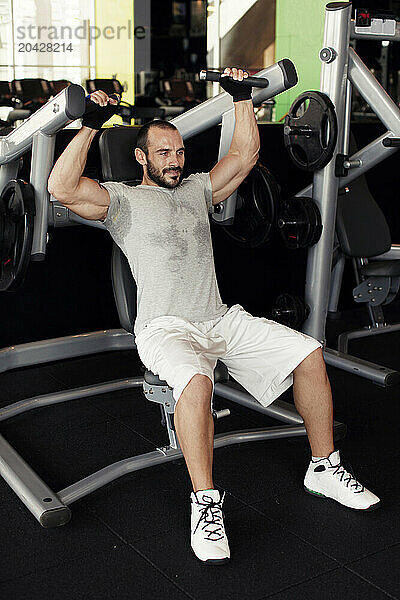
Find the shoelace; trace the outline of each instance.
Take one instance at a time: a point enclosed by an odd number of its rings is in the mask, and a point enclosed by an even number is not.
[[[345,482],[347,487],[355,488],[354,493],[360,493],[364,492],[364,486],[359,483],[351,474],[352,473],[347,472],[341,464],[334,466],[330,466],[329,469],[334,469],[333,474],[340,476],[340,480]],[[355,482],[351,484],[351,481]]]
[[[194,531],[195,534],[200,525],[205,535],[205,539],[212,541],[218,541],[224,538],[224,534],[222,526],[222,509],[221,502],[215,502],[211,497],[203,495],[203,502],[197,502],[197,505],[204,507],[200,509],[201,515]]]

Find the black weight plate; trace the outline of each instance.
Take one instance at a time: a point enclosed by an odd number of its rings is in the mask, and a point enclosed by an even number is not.
[[[231,225],[224,225],[223,229],[234,242],[240,246],[254,248],[259,247],[267,241],[272,227],[275,223],[279,197],[279,187],[274,177],[266,167],[257,163],[239,187],[234,220]]]
[[[299,241],[299,247],[303,248],[310,247],[319,240],[322,230],[321,218],[319,210],[315,203],[309,197],[302,197],[297,203],[298,209],[301,214],[301,220],[304,224],[302,227],[301,235]]]
[[[272,311],[272,318],[276,321],[293,329],[299,329],[308,315],[309,310],[306,305],[303,299],[293,294],[285,293],[278,296],[273,310]]]
[[[320,212],[317,205],[309,197],[293,197],[282,202],[279,210],[278,219],[278,227],[281,233],[282,238],[287,248],[292,249],[306,248],[316,243],[320,238],[322,231],[322,224]]]
[[[3,237],[0,267],[0,291],[9,291],[17,289],[23,281],[30,261],[33,237],[34,218],[35,212],[34,192],[32,186],[22,180],[12,180],[5,186],[0,199],[0,206],[3,213]]]
[[[302,197],[304,203],[304,207],[306,211],[309,225],[307,238],[305,241],[305,247],[309,247],[313,245],[318,242],[321,236],[322,232],[322,224],[321,215],[318,207],[314,201],[310,198],[306,197]]]
[[[299,95],[290,108],[285,120],[284,139],[285,146],[294,164],[302,170],[315,171],[324,167],[331,160],[336,146],[338,129],[335,108],[329,97],[324,93],[316,91],[307,91]]]

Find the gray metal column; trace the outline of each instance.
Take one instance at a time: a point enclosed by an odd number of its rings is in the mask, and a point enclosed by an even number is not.
[[[349,143],[350,139],[351,119],[352,97],[352,87],[351,82],[347,79],[346,88],[345,113],[344,116],[344,125],[343,138],[342,142],[343,144],[342,148],[343,154],[349,155]]]
[[[222,115],[222,120],[220,140],[218,159],[218,161],[228,153],[233,137],[235,126],[235,109],[233,108]],[[233,223],[235,214],[237,194],[237,190],[235,190],[232,195],[219,205],[220,212],[214,212],[211,219],[216,222],[224,222],[225,225],[229,225]]]
[[[335,312],[337,311],[342,282],[345,263],[345,257],[343,254],[339,253],[337,260],[332,269],[331,274],[328,308],[328,312]],[[349,144],[351,120],[352,90],[352,86],[349,80],[347,80],[346,87],[346,95],[344,113],[344,121],[342,144],[341,148],[339,148],[343,154],[348,155],[349,151]]]
[[[8,182],[13,179],[16,179],[18,174],[19,160],[16,160],[10,163],[1,165],[0,168],[0,194]]]
[[[36,212],[34,226],[34,234],[31,255],[33,260],[39,261],[44,260],[46,251],[48,223],[49,201],[49,193],[47,189],[47,182],[53,165],[55,141],[55,134],[48,136],[39,131],[33,136],[32,149],[31,181],[35,194],[35,200]]]
[[[338,143],[332,159],[325,168],[315,173],[313,184],[313,199],[321,211],[323,230],[320,241],[308,251],[308,256],[305,293],[305,300],[310,309],[310,314],[303,327],[303,332],[325,343],[325,326],[328,306],[333,246],[335,229],[338,185],[338,180],[335,175],[335,160],[338,149],[342,149],[348,58],[348,52],[351,11],[351,4],[346,2],[336,2],[326,5],[326,12],[324,38],[324,47],[334,48],[337,57],[330,63],[322,62],[321,73],[321,91],[327,94],[335,106],[338,122]]]
[[[331,273],[331,278],[329,300],[328,308],[329,312],[336,312],[338,306],[341,288],[346,258],[342,253],[338,259]]]

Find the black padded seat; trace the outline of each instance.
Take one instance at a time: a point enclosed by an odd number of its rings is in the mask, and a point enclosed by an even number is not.
[[[362,266],[360,269],[360,273],[365,276],[396,277],[400,276],[400,260],[386,260],[378,261],[372,262]]]
[[[220,382],[224,382],[228,381],[229,377],[228,370],[225,364],[218,360],[216,366],[214,370],[214,383]],[[144,375],[144,379],[147,383],[151,385],[168,386],[167,382],[159,379],[159,377],[152,372],[147,370]]]

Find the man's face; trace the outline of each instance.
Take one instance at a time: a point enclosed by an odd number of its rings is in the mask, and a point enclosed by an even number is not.
[[[147,173],[147,177],[157,185],[162,187],[171,188],[177,187],[183,178],[183,169],[185,160],[183,140],[179,132],[173,130],[153,128],[149,130],[148,139],[148,148],[146,169]]]

